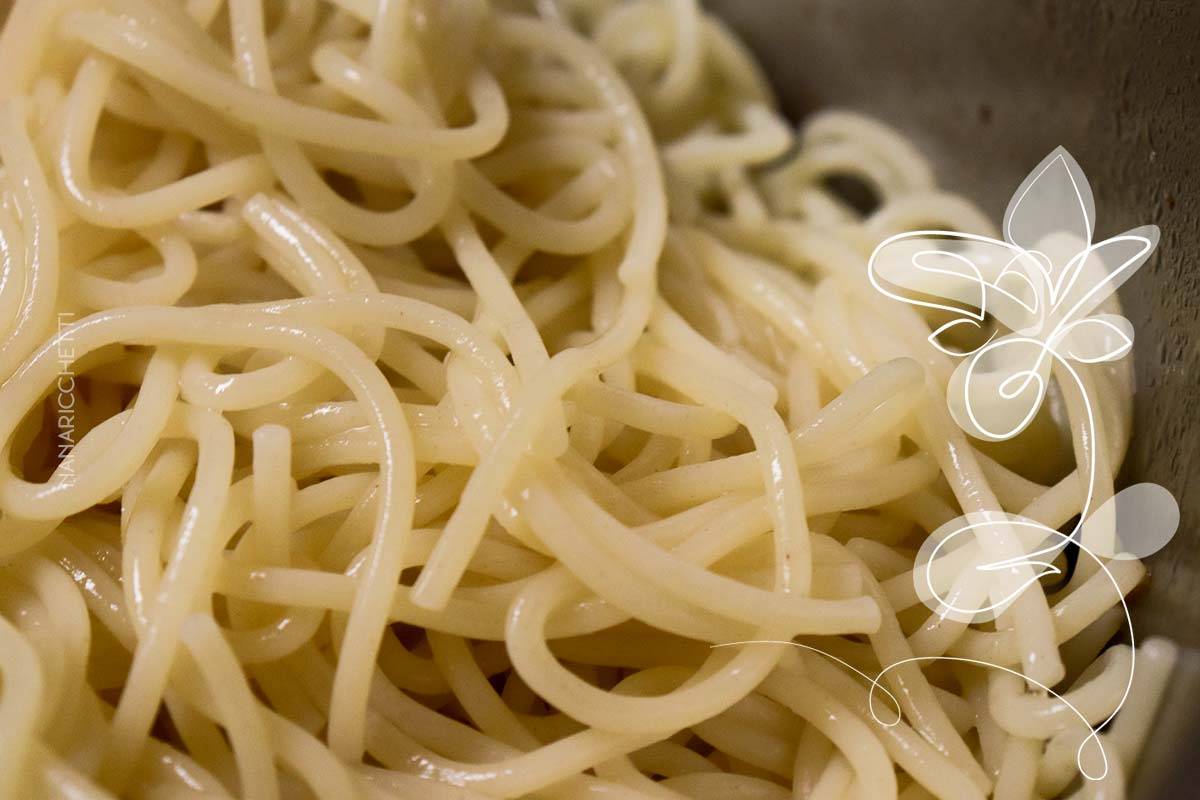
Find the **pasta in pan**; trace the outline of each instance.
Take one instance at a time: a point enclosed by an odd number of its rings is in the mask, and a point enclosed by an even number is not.
[[[872,292],[863,267],[876,242],[920,224],[987,233],[993,224],[967,201],[938,190],[925,157],[888,127],[845,111],[818,113],[795,135],[742,44],[692,0],[509,3],[343,0],[20,0],[0,39],[0,254],[0,441],[0,797],[292,797],[1023,798],[1075,791],[1077,746],[1091,730],[1016,674],[1059,687],[1094,725],[1119,706],[1132,659],[1128,645],[1103,648],[1121,626],[1120,594],[1084,559],[1064,586],[1034,587],[992,625],[965,625],[929,613],[912,588],[916,546],[958,512],[1004,508],[1059,527],[1082,509],[1078,447],[1095,447],[1109,491],[1129,436],[1130,383],[1126,366],[1088,370],[1102,419],[1096,442],[1081,442],[1073,397],[1002,449],[968,439],[944,408],[949,361],[925,343],[931,321]],[[1174,657],[1167,642],[1142,645],[1133,704],[1107,731],[1108,776],[1077,791],[1120,791]],[[866,676],[910,657],[937,657],[891,670],[882,683],[903,714],[895,725],[878,724]],[[1144,579],[1138,560],[1107,565],[1122,594]],[[837,181],[865,188],[871,208],[858,208]]]

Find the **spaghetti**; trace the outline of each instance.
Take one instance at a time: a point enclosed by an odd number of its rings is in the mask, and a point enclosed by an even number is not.
[[[276,797],[1015,798],[1060,795],[1079,777],[1074,751],[1091,729],[1017,675],[1060,689],[1093,725],[1117,708],[1131,660],[1126,645],[1103,649],[1120,625],[1119,602],[1146,574],[1139,561],[1112,561],[1113,584],[1084,563],[1065,586],[1033,586],[993,625],[965,625],[929,614],[912,589],[916,546],[961,511],[1005,510],[1058,527],[1082,508],[1070,416],[1043,415],[1012,446],[988,448],[957,429],[944,406],[951,362],[924,342],[933,321],[873,293],[863,265],[877,241],[918,224],[989,233],[990,222],[965,200],[936,190],[926,159],[890,129],[846,111],[819,113],[795,137],[743,46],[692,0],[509,3],[343,0],[19,0],[0,39],[0,338],[0,797]],[[1113,767],[1098,787],[1116,790],[1133,762],[1174,656],[1170,644],[1142,645],[1132,709],[1103,736]],[[1100,409],[1096,443],[1108,494],[1130,432],[1128,364],[1087,370]],[[879,725],[863,675],[880,674],[901,718]],[[876,207],[863,212],[836,191],[838,180],[862,183]]]

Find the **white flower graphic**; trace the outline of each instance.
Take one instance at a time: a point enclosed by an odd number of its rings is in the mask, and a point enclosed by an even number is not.
[[[1095,439],[1095,415],[1076,367],[1118,360],[1131,351],[1133,326],[1117,313],[1102,313],[1105,302],[1148,258],[1159,240],[1158,228],[1149,224],[1093,244],[1095,206],[1090,186],[1076,161],[1061,146],[1049,154],[1023,181],[1010,202],[1003,221],[1004,240],[960,232],[927,230],[902,233],[884,240],[874,251],[867,266],[871,283],[885,295],[950,317],[932,331],[928,341],[943,352],[961,361],[948,384],[947,403],[952,416],[969,435],[995,442],[1017,436],[1035,417],[1045,398],[1052,367],[1056,361],[1083,397],[1090,438]],[[1166,545],[1178,526],[1178,507],[1168,491],[1152,484],[1135,484],[1094,510],[1095,448],[1089,448],[1087,491],[1079,522],[1068,535],[1002,510],[953,521],[933,535],[921,553],[927,568],[919,592],[940,614],[978,620],[999,612],[1040,576],[1059,571],[1049,562],[1073,540],[1104,557],[1144,557]],[[1003,526],[993,534],[1018,536],[1025,556],[987,564],[973,558],[975,579],[990,573],[990,604],[961,606],[945,595],[959,577],[962,566],[934,568],[936,559],[974,541],[963,533],[986,535],[990,526]],[[942,341],[946,335],[965,328],[987,340],[971,349],[954,348]],[[953,564],[965,564],[962,553]]]
[[[1157,227],[1149,224],[1093,244],[1095,212],[1091,188],[1076,161],[1061,146],[1049,154],[1028,176],[1013,195],[1003,221],[1003,240],[966,233],[929,230],[902,233],[884,240],[867,263],[870,282],[886,296],[950,317],[935,327],[928,340],[941,351],[961,361],[948,384],[947,405],[956,422],[971,436],[994,442],[1015,437],[1032,421],[1045,399],[1052,366],[1059,365],[1059,380],[1070,380],[1083,400],[1089,441],[1096,441],[1096,417],[1077,367],[1119,360],[1132,349],[1133,329],[1128,320],[1103,306],[1116,289],[1145,262],[1160,240]],[[1104,559],[1146,557],[1167,545],[1179,526],[1179,507],[1168,489],[1147,482],[1125,488],[1093,510],[1096,466],[1094,445],[1088,448],[1089,461],[1077,467],[1088,480],[1079,520],[1067,534],[1025,517],[1000,510],[965,515],[932,532],[919,552],[912,573],[917,594],[937,615],[969,623],[993,619],[1042,577],[1061,573],[1053,559],[1073,543],[1111,580],[1124,614],[1131,646],[1134,642],[1132,622],[1123,594]],[[1126,701],[1133,678],[1132,653],[1130,675],[1117,710],[1091,730],[1076,754],[1082,775],[1094,781],[1108,773],[1108,760],[1098,735]],[[1000,560],[985,554],[988,536],[1016,543],[1016,553]],[[972,347],[952,347],[943,339],[966,331],[985,341]],[[1083,750],[1096,746],[1102,767],[1098,773],[1084,769]],[[1012,672],[999,664],[971,662]]]
[[[947,403],[958,424],[973,437],[996,441],[1016,437],[1036,415],[1045,397],[1052,365],[1058,363],[1083,397],[1091,441],[1096,435],[1095,415],[1076,366],[1119,360],[1132,349],[1132,324],[1116,313],[1094,313],[1144,263],[1158,242],[1158,228],[1147,225],[1093,245],[1094,207],[1091,190],[1079,166],[1064,148],[1057,148],[1020,185],[1004,215],[1003,240],[952,231],[922,230],[889,237],[876,248],[868,263],[869,280],[886,296],[951,317],[934,329],[928,340],[942,352],[961,360],[948,386]],[[1171,493],[1158,485],[1143,483],[1126,488],[1092,511],[1096,466],[1093,445],[1089,464],[1081,465],[1089,486],[1078,522],[1068,534],[1002,509],[960,516],[931,533],[914,561],[913,578],[917,594],[937,615],[969,623],[991,619],[1046,574],[1059,574],[1053,558],[1073,542],[1110,579],[1125,617],[1130,645],[1134,644],[1132,621],[1122,592],[1104,559],[1147,556],[1166,545],[1178,527],[1179,509]],[[1085,714],[1052,688],[1002,664],[948,655],[915,656],[884,665],[874,677],[822,649],[790,641],[754,640],[712,646],[785,645],[819,653],[870,682],[869,711],[879,725],[891,728],[902,716],[901,706],[881,682],[887,673],[907,663],[937,661],[967,663],[1016,675],[1069,708],[1090,731],[1078,746],[1076,759],[1081,775],[1092,782],[1108,775],[1109,757],[1099,735],[1125,703],[1132,685],[1135,653],[1131,650],[1129,678],[1115,711],[1093,728]],[[988,557],[979,543],[991,535],[1017,544],[1017,555],[998,560]],[[951,347],[942,338],[955,329],[969,328],[986,341],[969,349]],[[875,707],[877,690],[894,705],[894,716],[880,717]],[[1092,747],[1095,759],[1083,757]]]

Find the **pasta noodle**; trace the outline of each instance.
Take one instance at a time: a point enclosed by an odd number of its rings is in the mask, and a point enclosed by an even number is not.
[[[1005,509],[1057,527],[1085,508],[1084,458],[1098,452],[1100,495],[1108,497],[1130,433],[1128,363],[1084,371],[1102,420],[1094,443],[1080,425],[1078,396],[1001,450],[966,437],[944,407],[951,362],[924,342],[934,320],[872,292],[865,260],[883,237],[923,224],[987,234],[992,223],[965,199],[937,191],[926,158],[888,127],[845,110],[817,113],[795,135],[744,47],[694,0],[18,0],[0,39],[0,643],[0,797],[626,798],[1001,798],[1121,792],[1174,659],[1167,641],[1143,644],[1130,707],[1099,740],[1109,757],[1105,778],[1075,786],[1081,743],[1122,704],[1134,653],[1126,643],[1102,649],[1121,625],[1118,608],[1147,572],[1136,559],[1081,565],[1065,586],[1033,585],[992,625],[941,619],[922,605],[912,582],[920,541],[957,514]],[[837,181],[859,182],[875,207],[859,209]],[[984,545],[996,559],[1018,553],[1019,536]]]

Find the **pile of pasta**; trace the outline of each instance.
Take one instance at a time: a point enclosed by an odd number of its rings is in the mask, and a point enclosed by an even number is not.
[[[1081,780],[1075,754],[1091,730],[1062,703],[1019,677],[1054,686],[1094,725],[1124,701],[1132,650],[1107,644],[1123,623],[1120,601],[1146,574],[1136,559],[1109,564],[1121,592],[1084,559],[1062,585],[1033,585],[996,623],[969,624],[933,614],[913,589],[914,554],[927,535],[961,513],[1004,509],[1059,527],[1081,511],[1080,454],[1095,446],[1108,492],[1129,438],[1129,364],[1087,369],[1101,423],[1095,443],[1081,436],[1080,399],[1064,391],[1018,440],[991,447],[966,437],[945,409],[951,359],[927,344],[931,320],[871,290],[865,260],[883,237],[918,225],[995,232],[969,201],[937,190],[928,161],[891,129],[846,111],[815,114],[798,133],[781,116],[747,49],[693,0],[18,0],[0,40],[0,442],[0,797],[633,798],[1003,798],[1120,795],[1174,656],[1164,641],[1143,645],[1126,711],[1101,736],[1109,765],[1103,781]],[[913,657],[880,680],[897,709],[864,678]]]

